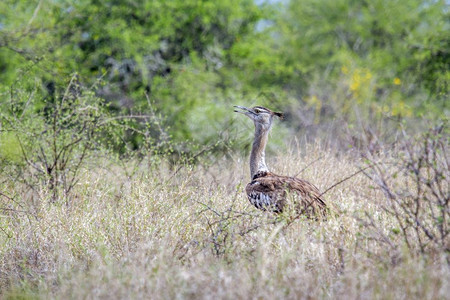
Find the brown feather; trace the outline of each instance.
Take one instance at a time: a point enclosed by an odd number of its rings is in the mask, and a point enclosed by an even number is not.
[[[278,213],[283,211],[287,205],[293,205],[297,213],[305,214],[309,217],[325,216],[326,205],[321,197],[318,189],[312,184],[307,181],[298,178],[278,175],[268,172],[261,172],[256,174],[253,179],[246,187],[246,192],[250,202],[258,208],[265,210],[271,210]],[[268,201],[270,204],[266,204]]]

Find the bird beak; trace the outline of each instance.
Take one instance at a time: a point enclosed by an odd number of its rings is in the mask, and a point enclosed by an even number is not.
[[[248,117],[252,117],[256,115],[255,114],[251,109],[241,106],[236,106],[235,104],[234,109],[235,107],[234,112],[241,113],[247,115]]]

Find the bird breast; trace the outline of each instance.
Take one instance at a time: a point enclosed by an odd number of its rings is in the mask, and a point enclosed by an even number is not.
[[[251,204],[257,208],[262,210],[266,210],[276,212],[281,212],[283,206],[277,200],[277,194],[272,191],[267,190],[262,186],[261,186],[259,182],[255,180],[248,184],[246,188],[248,198]]]
[[[260,209],[262,209],[273,204],[272,202],[272,198],[268,195],[260,192],[253,192],[249,194],[248,197],[251,203],[255,206]]]

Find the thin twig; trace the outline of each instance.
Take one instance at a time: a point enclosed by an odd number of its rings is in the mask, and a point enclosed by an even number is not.
[[[355,172],[341,180],[337,182],[328,188],[323,192],[319,195],[319,198],[325,194],[332,189],[346,181],[357,175],[362,172],[363,172],[368,169],[373,167],[377,164],[375,163],[373,164],[372,164]]]
[[[324,156],[325,155],[321,155],[320,157],[311,162],[302,169],[297,173],[292,177],[296,177],[307,169],[312,165],[323,158]]]

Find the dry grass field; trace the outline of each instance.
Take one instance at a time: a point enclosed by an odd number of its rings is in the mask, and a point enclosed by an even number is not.
[[[186,299],[450,299],[450,271],[448,260],[448,235],[437,241],[438,230],[432,234],[437,240],[430,241],[420,230],[415,233],[412,223],[407,242],[398,223],[402,216],[389,213],[389,200],[382,188],[362,172],[344,181],[326,193],[324,197],[330,208],[330,215],[327,221],[313,221],[301,218],[292,222],[286,217],[259,211],[250,205],[243,191],[249,180],[247,158],[236,155],[211,164],[183,165],[171,169],[164,163],[148,169],[144,162],[132,175],[123,167],[97,163],[97,167],[79,173],[80,180],[67,199],[51,204],[51,192],[44,186],[38,187],[33,194],[3,176],[0,198],[0,298],[9,299]],[[366,163],[351,151],[344,153],[316,145],[310,145],[301,150],[295,147],[290,151],[269,156],[268,164],[277,174],[296,175],[312,182],[323,191],[364,167]],[[407,176],[390,176],[389,186],[409,187]],[[389,161],[391,153],[378,155],[379,161]],[[449,220],[444,218],[440,226],[448,229]],[[444,195],[448,195],[448,184],[444,183]],[[447,205],[444,217],[449,214]]]

